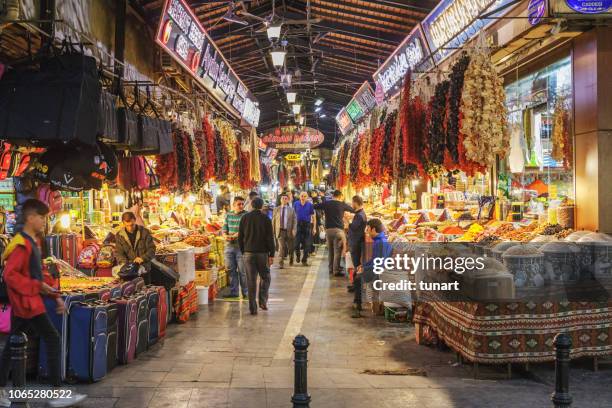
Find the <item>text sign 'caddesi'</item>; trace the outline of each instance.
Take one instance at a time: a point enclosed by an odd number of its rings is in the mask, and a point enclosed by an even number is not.
[[[262,137],[262,141],[268,146],[280,150],[289,151],[304,150],[317,147],[324,142],[324,135],[319,131],[315,129],[307,127],[284,126],[274,130],[272,133],[267,134]]]
[[[193,12],[184,0],[167,0],[160,21],[156,42],[196,78],[218,99],[237,111],[250,126],[258,127],[260,112],[254,101],[253,97],[228,64]]]
[[[421,23],[423,30],[431,51],[436,61],[440,61],[454,50],[459,48],[465,43],[490,24],[496,20],[494,18],[506,13],[510,9],[503,9],[513,0],[442,0],[430,14]],[[480,19],[479,16],[489,11],[499,10],[499,12],[487,19]]]
[[[381,87],[384,92],[384,96],[387,98],[399,92],[403,78],[408,70],[426,70],[432,67],[431,60],[428,56],[429,52],[427,51],[422,31],[418,25],[413,30],[392,54],[376,72],[373,77],[377,85]]]

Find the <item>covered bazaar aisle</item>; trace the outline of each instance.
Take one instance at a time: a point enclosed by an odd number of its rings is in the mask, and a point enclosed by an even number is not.
[[[553,388],[552,370],[545,368],[537,380],[518,375],[511,381],[493,379],[503,374],[503,368],[496,371],[481,370],[486,380],[473,380],[470,366],[455,366],[453,354],[415,345],[413,326],[387,323],[382,317],[351,319],[349,309],[351,297],[346,293],[346,280],[328,277],[326,256],[321,249],[308,271],[302,267],[293,267],[280,270],[273,266],[269,310],[250,317],[247,303],[218,301],[212,306],[201,308],[198,318],[183,325],[172,325],[163,346],[158,345],[129,366],[120,366],[101,382],[79,388],[91,396],[85,407],[216,407],[262,408],[289,407],[293,384],[291,353],[291,339],[299,329],[310,339],[309,386],[313,408],[331,407],[336,408],[383,407],[396,408],[480,407],[517,408],[516,396],[521,395],[521,407],[550,407],[549,396]],[[601,392],[612,383],[612,369],[597,376],[587,370],[574,370],[571,382],[576,407],[609,407],[611,396]],[[428,376],[379,376],[360,374],[365,369],[399,369],[422,368]]]

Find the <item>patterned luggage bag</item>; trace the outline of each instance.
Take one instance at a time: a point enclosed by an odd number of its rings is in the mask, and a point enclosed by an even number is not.
[[[143,278],[142,277],[138,277],[133,280],[133,281],[135,285],[135,292],[137,293],[143,290],[145,286],[145,283]]]
[[[159,295],[159,311],[158,315],[159,323],[159,327],[158,332],[159,338],[163,338],[165,336],[168,319],[168,293],[164,287],[158,286],[157,288]]]
[[[61,234],[61,247],[62,259],[71,265],[71,266],[76,268],[78,263],[78,256],[81,250],[80,246],[82,240],[80,236],[76,234]]]
[[[191,303],[189,289],[186,285],[180,288],[177,296],[174,300],[174,306],[177,322],[184,323],[188,321],[190,316],[191,307]]]
[[[59,259],[61,259],[61,236],[59,235],[53,234],[45,237],[46,243],[49,253],[50,256],[53,256]]]
[[[63,296],[66,311],[62,314],[55,313],[55,309],[57,304],[54,299],[46,297],[43,298],[47,311],[47,313],[52,323],[60,335],[60,362],[61,376],[62,380],[66,379],[68,346],[68,310],[73,302],[80,302],[85,300],[84,294],[72,294],[74,295]],[[40,378],[48,378],[49,374],[46,344],[42,338],[40,340],[38,366],[38,373]]]
[[[137,305],[137,329],[136,352],[136,356],[137,356],[146,351],[148,346],[149,333],[148,316],[148,300],[146,294],[139,294],[135,296],[135,298]]]
[[[121,285],[117,285],[110,288],[110,298],[111,300],[120,298],[122,295],[122,287]]]
[[[156,343],[159,337],[160,308],[161,298],[160,293],[156,287],[147,287],[146,292],[148,307],[148,341],[147,348],[152,345]]]
[[[118,305],[114,302],[108,304],[107,309],[108,318],[107,323],[107,372],[113,369],[117,365],[118,361],[117,351],[118,349]]]
[[[135,292],[135,287],[136,289],[135,282],[133,281],[126,281],[128,282],[123,282],[121,285],[121,296],[123,297],[127,297],[132,296]]]
[[[69,345],[67,377],[90,382],[98,381],[106,375],[107,369],[107,328],[108,316],[106,304],[99,302],[86,303],[74,302],[70,306],[69,319]]]
[[[135,298],[124,298],[122,299],[114,300],[118,308],[118,314],[117,323],[118,327],[117,334],[117,350],[118,362],[121,364],[129,364],[135,357],[137,334],[137,320],[138,306]]]

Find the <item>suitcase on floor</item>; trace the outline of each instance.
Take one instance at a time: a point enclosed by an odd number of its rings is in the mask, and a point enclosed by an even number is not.
[[[176,321],[176,309],[175,304],[179,294],[179,288],[177,287],[172,287],[168,292],[168,323]]]
[[[121,297],[122,295],[122,289],[121,285],[117,285],[110,288],[110,299],[117,299]]]
[[[123,297],[127,297],[132,296],[135,292],[135,282],[133,281],[129,281],[125,282],[121,282],[121,296]]]
[[[107,328],[108,319],[107,304],[100,301],[95,302],[73,302],[70,307],[69,314],[69,344],[67,378],[90,382],[98,381],[106,375],[107,369],[107,343],[108,339]]]
[[[162,338],[165,336],[168,319],[168,293],[164,287],[158,286],[156,287],[159,294],[159,308],[158,317],[159,321],[158,328],[158,337]]]
[[[160,305],[160,301],[161,297],[157,287],[147,287],[146,292],[148,307],[148,335],[147,348],[152,345],[156,343],[159,337]]]
[[[68,311],[72,303],[84,301],[85,297],[84,294],[74,294],[72,295],[63,296],[66,310],[63,314],[59,315],[54,311],[57,304],[54,299],[46,297],[43,298],[47,313],[52,323],[60,335],[60,368],[62,381],[66,378],[66,371],[68,348]],[[49,375],[47,359],[47,349],[44,341],[41,337],[39,347],[38,372],[40,378],[48,378]]]
[[[135,298],[121,298],[123,299],[114,300],[118,307],[117,328],[117,354],[119,364],[127,364],[134,360],[135,355],[137,336],[137,326],[138,306]]]
[[[137,305],[137,331],[136,352],[136,356],[137,356],[146,351],[148,347],[149,330],[148,319],[148,300],[146,294],[140,294],[135,297]]]
[[[107,307],[107,372],[113,369],[117,365],[118,361],[117,355],[118,345],[118,305],[115,303],[109,303]]]
[[[98,296],[100,300],[106,302],[110,301],[111,296],[111,292],[110,288],[103,288],[99,290],[98,291]]]
[[[133,280],[133,281],[135,285],[135,292],[137,293],[143,290],[145,286],[145,283],[143,278],[142,277],[138,277]]]

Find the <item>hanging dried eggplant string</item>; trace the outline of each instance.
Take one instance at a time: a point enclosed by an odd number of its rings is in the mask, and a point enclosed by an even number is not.
[[[459,140],[459,119],[461,96],[463,88],[465,72],[468,67],[470,59],[467,53],[463,53],[455,65],[452,67],[449,79],[450,83],[448,97],[448,115],[446,129],[446,151],[445,162],[448,170],[452,170],[460,167],[460,161],[458,148]]]

